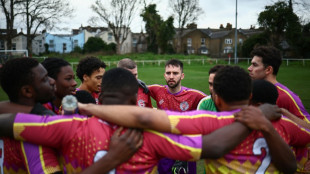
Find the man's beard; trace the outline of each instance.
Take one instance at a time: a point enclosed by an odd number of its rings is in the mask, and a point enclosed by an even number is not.
[[[173,89],[177,87],[180,83],[181,79],[179,80],[174,84],[172,85],[169,84],[169,81],[166,81],[166,82],[168,86],[168,87]]]

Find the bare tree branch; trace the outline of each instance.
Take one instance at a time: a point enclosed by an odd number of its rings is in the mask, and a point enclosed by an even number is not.
[[[110,0],[110,2],[108,6],[106,2],[103,4],[101,0],[96,0],[95,4],[91,5],[92,10],[98,15],[102,22],[106,23],[110,29],[111,29],[117,45],[117,52],[119,55],[121,46],[127,38],[128,35],[130,31],[129,27],[133,19],[136,12],[137,7],[135,6],[139,3],[138,1],[140,0]],[[92,18],[93,22],[95,18]]]

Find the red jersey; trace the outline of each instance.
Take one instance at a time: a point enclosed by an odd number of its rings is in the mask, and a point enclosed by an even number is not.
[[[147,107],[152,108],[152,105],[149,93],[147,94],[143,92],[144,89],[143,88],[139,86],[138,91],[137,97],[137,101],[136,105],[142,107]]]
[[[6,138],[2,138],[4,139],[0,139],[0,173],[8,174],[31,173],[35,174],[52,173],[56,172],[61,171],[60,167],[59,167],[55,152],[48,148],[44,148],[41,146],[34,145],[29,143],[23,142],[18,141]]]
[[[157,107],[160,109],[178,111],[185,111],[196,110],[198,104],[200,100],[206,96],[207,95],[202,92],[194,89],[187,88],[182,86],[180,92],[173,94],[168,91],[169,87],[166,85],[151,85],[147,87],[149,88],[151,97],[155,99],[157,104]]]
[[[111,135],[115,130],[105,122],[95,117],[69,116],[55,116],[51,117],[47,116],[41,117],[29,114],[17,114],[14,125],[14,134],[16,139],[23,139],[33,143],[40,144],[58,149],[61,154],[61,161],[63,162],[68,173],[79,172],[89,166],[96,161],[107,152]],[[181,136],[179,135],[159,133],[154,131],[145,131],[143,145],[133,157],[128,162],[123,164],[116,169],[117,173],[148,173],[156,171],[156,166],[159,159],[165,156],[170,158],[184,160],[198,160],[201,154],[202,136],[200,135]],[[36,136],[32,136],[35,132]]]
[[[280,108],[284,108],[291,112],[293,114],[300,118],[308,123],[310,123],[310,115],[306,110],[301,101],[299,97],[289,89],[285,86],[280,83],[276,83],[275,85],[277,88],[279,95],[277,100],[277,104]]]
[[[252,133],[239,145],[228,154],[221,158],[214,160],[207,159],[205,164],[206,172],[209,173],[250,173],[261,172],[276,173],[278,171],[271,162],[271,155],[270,157],[268,146],[261,132],[259,131],[252,131]],[[172,132],[179,133],[196,133],[207,134],[217,129],[233,122],[234,118],[233,114],[239,110],[228,112],[195,111],[183,113],[167,111],[171,125]],[[310,130],[302,128],[292,121],[284,117],[283,116],[280,120],[272,123],[276,130],[286,143],[295,148],[296,159],[297,159],[299,166],[299,171],[302,171],[306,162],[309,158],[305,147],[310,143]]]

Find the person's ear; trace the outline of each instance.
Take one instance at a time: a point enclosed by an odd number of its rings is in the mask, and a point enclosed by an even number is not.
[[[273,74],[273,67],[271,66],[267,66],[265,69],[266,74]]]
[[[32,86],[28,85],[25,85],[21,87],[21,92],[22,96],[26,97],[27,98],[32,98],[34,95],[34,90]]]
[[[212,94],[214,102],[216,107],[219,108],[221,105],[221,101],[217,94],[213,93],[213,96]]]
[[[84,74],[83,77],[83,83],[84,81],[87,82],[89,78],[89,76],[85,74]]]
[[[181,80],[183,80],[185,76],[185,74],[183,73],[181,73]]]

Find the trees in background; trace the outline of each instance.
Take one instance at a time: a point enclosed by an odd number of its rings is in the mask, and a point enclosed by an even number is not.
[[[186,25],[195,22],[198,18],[198,17],[204,13],[201,7],[200,8],[199,0],[169,0],[170,7],[173,11],[174,16],[177,22],[178,31],[177,36],[177,41],[176,50],[179,54],[181,51],[181,47],[183,31]]]
[[[5,16],[6,24],[6,35],[7,45],[7,49],[11,50],[12,48],[12,39],[14,36],[14,22],[15,18],[17,15],[15,11],[16,9],[16,5],[18,2],[14,0],[0,0],[0,6],[1,10]]]
[[[294,13],[291,5],[283,1],[281,1],[269,6],[265,6],[265,10],[260,13],[258,18],[258,22],[260,26],[264,28],[265,35],[268,39],[269,44],[281,49],[285,51],[288,50],[291,52],[291,56],[295,56],[298,57],[302,55],[302,51],[301,46],[304,42],[302,36],[302,26],[299,17]],[[258,36],[255,36],[257,40]],[[246,48],[242,50],[247,50]]]
[[[127,38],[128,35],[130,31],[130,27],[129,27],[134,17],[137,8],[138,0],[112,0],[108,3],[106,2],[104,3],[100,0],[96,0],[95,5],[94,3],[91,7],[93,10],[99,17],[103,22],[107,24],[110,29],[111,29],[117,45],[117,53],[119,54],[121,51],[121,46]],[[96,18],[92,18],[93,21],[96,21]]]
[[[70,4],[68,0],[19,0],[18,7],[18,13],[21,15],[25,22],[27,33],[26,32],[27,40],[27,48],[30,53],[32,52],[32,41],[40,28],[51,29],[57,24],[62,22],[63,18],[70,17],[73,11],[73,9]]]
[[[167,53],[169,47],[169,41],[173,41],[172,40],[174,36],[175,32],[173,24],[174,19],[171,15],[167,20],[163,20],[156,9],[156,4],[150,4],[147,6],[145,6],[143,11],[141,14],[141,18],[142,16],[144,23],[145,21],[145,28],[148,35],[147,39],[148,43],[148,51],[150,51],[154,53],[162,54],[163,53]]]

